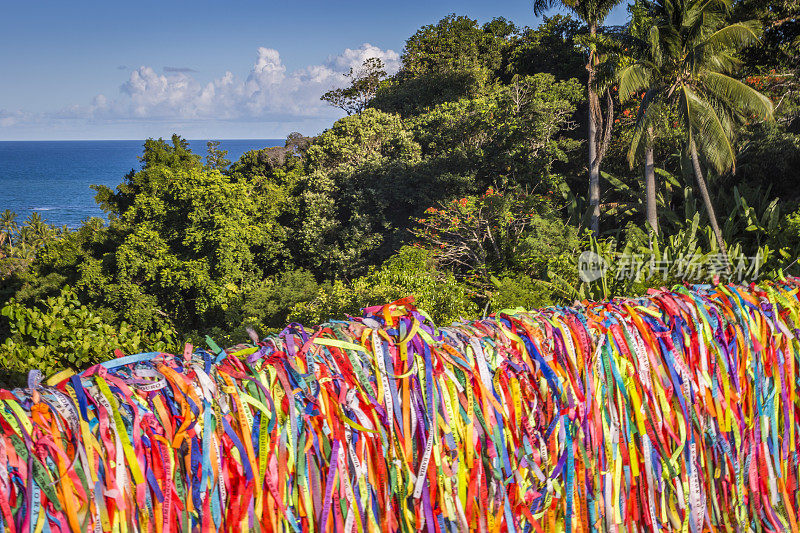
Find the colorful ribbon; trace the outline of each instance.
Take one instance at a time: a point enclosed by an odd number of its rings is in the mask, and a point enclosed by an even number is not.
[[[758,286],[696,286],[650,291],[647,297],[523,312],[500,312],[486,319],[439,329],[407,299],[365,310],[364,317],[326,323],[309,332],[297,323],[257,344],[222,350],[210,341],[211,351],[188,347],[181,356],[151,353],[120,357],[71,376],[62,373],[43,384],[33,372],[27,390],[0,391],[0,530],[30,533],[72,531],[291,531],[384,532],[424,530],[440,533],[462,531],[798,531],[798,380],[800,279]]]

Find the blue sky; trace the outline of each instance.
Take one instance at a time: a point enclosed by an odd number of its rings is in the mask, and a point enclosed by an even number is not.
[[[343,72],[366,57],[381,56],[390,69],[396,68],[405,40],[422,25],[435,22],[452,11],[484,22],[501,15],[521,25],[536,26],[539,20],[533,16],[530,0],[474,1],[409,0],[399,3],[353,1],[227,1],[73,1],[5,1],[0,23],[0,140],[77,139],[133,139],[170,135],[174,130],[188,138],[279,138],[294,130],[315,135],[341,115],[319,102],[319,95],[341,82]],[[624,24],[626,14],[624,5],[611,14],[609,24]]]

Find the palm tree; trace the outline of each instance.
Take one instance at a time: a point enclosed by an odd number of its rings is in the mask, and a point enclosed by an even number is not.
[[[737,65],[736,50],[757,40],[760,32],[759,24],[754,21],[725,25],[725,18],[731,7],[731,0],[655,0],[649,4],[654,21],[647,37],[647,50],[632,63],[622,68],[619,74],[619,90],[621,99],[644,90],[637,117],[629,155],[629,162],[638,154],[652,149],[652,130],[661,109],[671,109],[675,111],[686,134],[686,149],[691,159],[694,175],[717,242],[727,262],[727,251],[700,164],[700,154],[716,172],[721,173],[735,169],[733,135],[736,122],[745,119],[766,120],[772,117],[772,104],[767,97],[729,75]]]
[[[12,246],[14,238],[18,230],[18,225],[16,221],[17,214],[12,211],[7,209],[0,214],[0,247],[5,246]]]
[[[618,84],[620,101],[624,102],[637,96],[632,92],[630,78],[643,65],[647,68],[657,68],[663,63],[660,55],[653,55],[657,48],[651,47],[649,38],[652,25],[652,19],[640,3],[637,3],[633,15],[633,20],[629,23],[627,33],[620,37],[624,46],[619,52],[616,61],[617,72],[616,79]],[[652,233],[657,236],[659,232],[657,209],[657,188],[654,161],[654,147],[657,125],[652,118],[647,126],[644,140],[636,147],[631,147],[628,157],[631,168],[634,168],[634,158],[644,156],[645,205],[646,219]],[[637,153],[637,148],[644,153]]]
[[[613,102],[609,90],[604,90],[607,110],[605,120],[603,114],[598,93],[597,69],[601,59],[597,49],[597,31],[613,8],[623,0],[534,0],[533,5],[534,14],[538,16],[557,5],[567,9],[588,26],[590,38],[586,69],[588,73],[587,88],[589,107],[588,141],[589,155],[589,188],[590,228],[596,236],[599,235],[600,197],[599,179],[600,167],[609,143],[613,121]]]
[[[30,244],[35,246],[39,246],[45,243],[53,231],[51,226],[44,221],[38,213],[34,212],[29,215],[20,231],[21,239]]]

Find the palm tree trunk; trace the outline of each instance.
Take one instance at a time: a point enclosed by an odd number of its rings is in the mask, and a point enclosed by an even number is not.
[[[649,128],[648,135],[649,137],[645,152],[645,165],[644,169],[645,177],[646,209],[646,217],[653,234],[657,236],[659,232],[658,225],[656,198],[656,185],[654,169],[654,150],[652,136],[652,128]]]
[[[722,235],[708,190],[707,185],[702,173],[696,147],[694,140],[692,140],[690,146],[691,157],[697,184],[707,211],[715,238],[723,256],[723,259],[726,265],[726,270],[730,275],[730,264],[728,259],[727,248]]]
[[[597,161],[598,149],[597,120],[600,110],[599,99],[594,87],[596,55],[594,50],[590,50],[588,62],[586,67],[588,72],[587,91],[589,108],[588,129],[589,173],[589,194],[590,228],[596,237],[599,236],[600,201],[599,178],[599,161]],[[590,34],[595,37],[596,31],[596,25],[590,23]]]
[[[597,146],[596,119],[595,115],[590,110],[589,121],[589,197],[590,219],[590,228],[596,237],[599,235],[600,201],[599,178],[599,165],[596,164]]]

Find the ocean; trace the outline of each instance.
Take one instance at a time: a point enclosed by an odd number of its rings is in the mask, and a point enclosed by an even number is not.
[[[32,213],[36,212],[48,223],[59,226],[77,227],[87,217],[104,215],[93,199],[95,192],[88,186],[95,184],[116,187],[131,169],[141,169],[141,164],[138,158],[142,153],[144,141],[113,140],[109,141],[0,141],[0,212],[9,209],[17,213],[20,224]],[[284,144],[284,139],[238,140],[221,140],[220,148],[228,151],[226,158],[234,162],[246,151]],[[192,151],[205,157],[207,140],[189,140]]]

